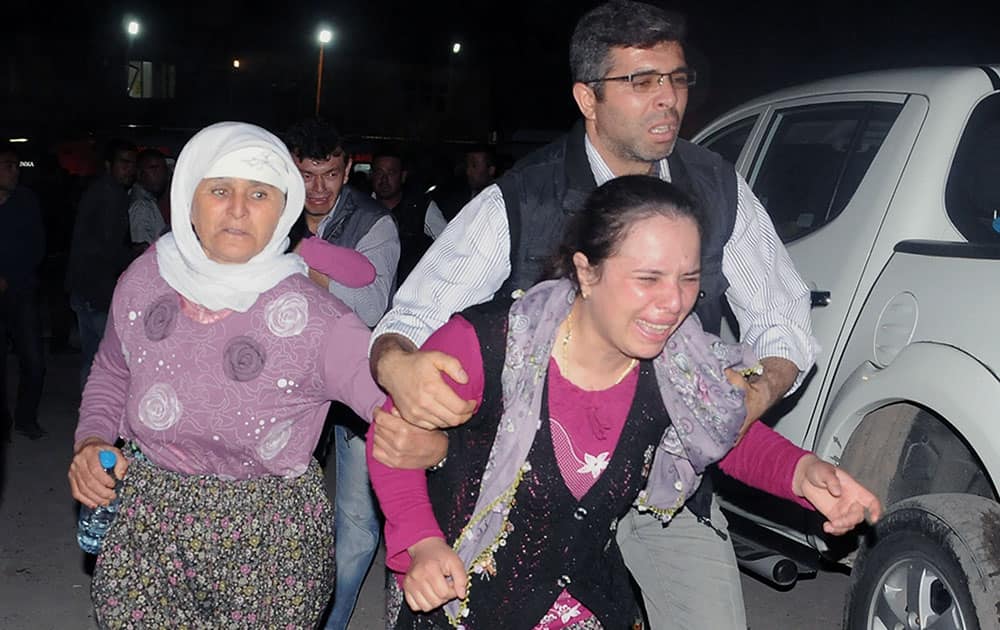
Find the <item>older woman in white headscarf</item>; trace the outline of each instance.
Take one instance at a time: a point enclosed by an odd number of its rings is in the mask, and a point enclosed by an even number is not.
[[[311,457],[331,399],[341,400],[367,419],[384,398],[370,377],[366,359],[369,330],[349,309],[310,281],[302,257],[285,253],[288,232],[303,207],[303,181],[280,139],[248,123],[219,123],[196,134],[180,153],[172,187],[172,233],[162,238],[121,276],[114,295],[108,328],[84,392],[69,477],[74,497],[87,506],[106,504],[115,497],[115,482],[100,468],[99,451],[110,450],[119,455],[115,472],[120,509],[98,556],[91,592],[101,626],[310,627],[316,623],[334,587],[333,524],[320,470]],[[121,451],[111,445],[122,438]]]

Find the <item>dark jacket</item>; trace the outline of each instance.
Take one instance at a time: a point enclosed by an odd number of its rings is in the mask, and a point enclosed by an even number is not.
[[[128,191],[108,173],[94,182],[85,192],[80,202],[74,226],[67,273],[66,287],[71,293],[90,303],[92,308],[105,312],[110,308],[111,298],[119,275],[129,264],[133,258],[128,219]]]
[[[38,284],[37,269],[45,256],[45,234],[40,207],[37,199],[30,189],[18,186],[0,207],[0,277],[4,278],[10,290],[34,288]],[[0,340],[1,344],[7,340]]]
[[[422,195],[405,195],[391,212],[396,223],[400,239],[401,251],[396,278],[396,286],[400,286],[427,250],[432,243],[432,239],[425,234],[424,227],[426,209],[429,203],[428,197]]]

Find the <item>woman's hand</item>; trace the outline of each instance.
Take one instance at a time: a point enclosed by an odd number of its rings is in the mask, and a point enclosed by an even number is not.
[[[413,611],[429,612],[456,598],[461,599],[466,598],[468,577],[461,559],[443,539],[433,537],[423,539],[408,549],[412,562],[403,582],[403,589],[407,603]]]
[[[795,494],[808,500],[827,520],[822,527],[827,534],[840,535],[846,533],[863,521],[874,523],[881,517],[882,506],[878,498],[842,469],[821,460],[813,454],[802,456],[796,466],[793,483],[793,490]]]
[[[83,439],[76,447],[68,475],[73,497],[82,504],[92,509],[100,505],[108,505],[115,497],[114,487],[117,479],[122,479],[129,465],[119,449],[96,437]],[[104,450],[110,451],[116,454],[115,478],[111,478],[102,467],[99,460],[99,453]]]

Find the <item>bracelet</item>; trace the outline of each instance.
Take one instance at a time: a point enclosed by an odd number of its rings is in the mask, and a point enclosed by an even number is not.
[[[764,372],[764,368],[761,362],[739,371],[744,378],[748,379],[753,376],[761,376]]]
[[[447,461],[447,456],[446,456],[436,464],[431,467],[427,469],[427,472],[436,472],[442,469]]]

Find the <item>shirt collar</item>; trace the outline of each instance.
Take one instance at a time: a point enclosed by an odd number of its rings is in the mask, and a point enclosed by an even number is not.
[[[345,187],[342,187],[333,207],[321,221],[317,227],[316,234],[317,236],[321,236],[324,232],[327,226],[332,220],[343,200],[345,196]]]
[[[602,185],[615,177],[615,175],[605,161],[591,141],[588,134],[585,131],[585,148],[587,157],[596,182],[598,186]],[[669,165],[666,157],[656,162],[657,174],[660,179],[670,182],[671,180]]]
[[[156,197],[152,193],[147,190],[139,183],[134,183],[129,193],[139,198],[154,201],[156,201]]]

